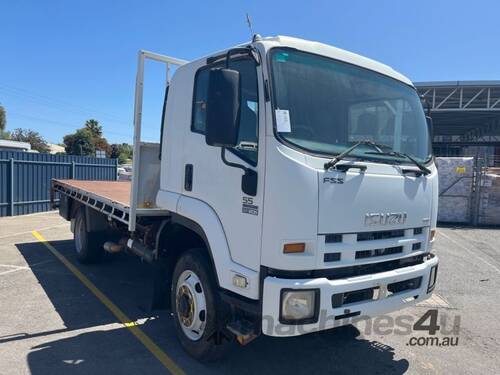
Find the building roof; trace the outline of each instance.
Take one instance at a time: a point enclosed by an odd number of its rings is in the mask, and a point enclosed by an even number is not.
[[[55,144],[50,144],[48,145],[50,150],[49,152],[52,154],[63,153],[65,153],[65,147]]]
[[[500,112],[500,81],[439,81],[435,82],[423,82],[415,83],[415,86],[421,95],[434,112],[441,111],[489,111]]]
[[[0,148],[16,150],[21,150],[26,151],[31,150],[31,145],[29,144],[31,143],[8,140],[2,140],[4,139],[0,140]]]
[[[456,142],[465,143],[478,143],[494,145],[500,145],[500,80],[488,80],[486,81],[450,81],[418,82],[414,85],[425,101],[425,106],[430,109],[434,124],[434,135],[455,136]]]
[[[500,80],[471,80],[469,81],[438,81],[418,82],[414,82],[414,85],[420,87],[439,87],[454,86],[454,87],[458,86],[479,87],[483,87],[487,86],[489,87],[496,86],[500,86]]]

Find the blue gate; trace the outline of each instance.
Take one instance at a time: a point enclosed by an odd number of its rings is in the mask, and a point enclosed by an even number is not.
[[[117,159],[106,159],[80,156],[56,155],[7,151],[0,151],[0,216],[10,216],[28,214],[50,210],[50,182],[52,178],[65,179],[94,180],[117,180]]]

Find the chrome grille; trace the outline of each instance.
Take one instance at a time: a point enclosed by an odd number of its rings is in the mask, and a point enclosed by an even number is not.
[[[357,236],[357,241],[366,241],[386,239],[393,238],[404,237],[405,233],[406,232],[402,229],[400,230],[377,231],[370,232],[366,232],[358,233]]]
[[[318,260],[318,267],[322,268],[331,267],[338,267],[356,265],[361,265],[378,262],[403,258],[425,253],[428,247],[429,227],[413,227],[409,228],[375,231],[343,233],[329,233],[320,235],[320,242],[322,249],[322,253]]]
[[[374,257],[387,255],[401,253],[403,252],[403,246],[398,246],[394,247],[383,248],[379,249],[367,250],[356,251],[355,258],[358,259]]]

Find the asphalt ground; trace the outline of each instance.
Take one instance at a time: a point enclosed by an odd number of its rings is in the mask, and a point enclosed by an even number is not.
[[[403,374],[500,374],[500,230],[445,227],[440,228],[434,252],[440,257],[437,288],[429,301],[386,316],[323,332],[292,338],[274,338],[262,336],[243,348],[236,343],[227,358],[215,363],[201,364],[187,356],[180,347],[174,333],[172,319],[168,311],[150,310],[151,282],[151,268],[135,257],[119,254],[108,257],[100,264],[83,266],[76,262],[69,224],[53,212],[0,219],[0,374],[162,374],[166,373],[211,374],[285,374],[296,373],[319,374]],[[438,330],[433,336],[412,326],[430,310],[436,310]],[[422,326],[429,326],[429,319]]]

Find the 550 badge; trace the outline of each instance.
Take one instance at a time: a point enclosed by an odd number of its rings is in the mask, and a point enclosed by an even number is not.
[[[253,199],[252,197],[243,197],[242,200],[242,213],[254,215],[258,215],[259,208],[258,206],[254,204]]]

